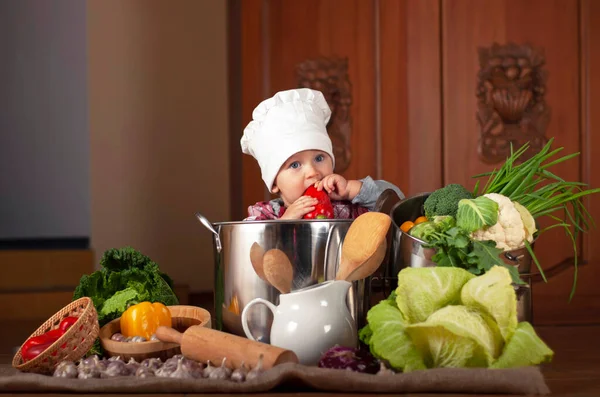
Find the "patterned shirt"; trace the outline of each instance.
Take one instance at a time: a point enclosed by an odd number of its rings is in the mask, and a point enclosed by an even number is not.
[[[394,185],[388,182],[381,180],[374,181],[371,177],[368,176],[361,180],[362,186],[357,196],[351,201],[340,201],[332,200],[332,204],[334,211],[334,219],[353,219],[366,212],[373,210],[378,197],[384,190],[390,188],[396,191],[400,198],[404,198],[403,193]],[[268,201],[262,201],[248,207],[248,217],[243,220],[247,221],[277,220],[281,218],[285,212],[285,208],[282,199],[278,198]]]
[[[276,220],[281,218],[285,212],[285,208],[282,200],[278,198],[268,201],[259,202],[252,206],[248,206],[248,217],[244,220],[253,220],[257,221],[268,220]],[[334,212],[334,219],[354,219],[364,213],[370,211],[366,208],[348,201],[331,201]]]

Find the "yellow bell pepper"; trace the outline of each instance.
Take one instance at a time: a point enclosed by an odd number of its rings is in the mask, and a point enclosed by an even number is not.
[[[128,308],[122,315],[120,319],[120,324],[121,332],[125,337],[141,336],[149,340],[159,326],[172,326],[172,322],[170,310],[163,304],[159,302],[152,303],[150,302],[142,302]]]

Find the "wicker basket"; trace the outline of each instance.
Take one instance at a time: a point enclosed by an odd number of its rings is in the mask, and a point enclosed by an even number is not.
[[[83,297],[69,304],[56,313],[38,328],[29,338],[40,335],[50,330],[58,328],[59,324],[65,317],[75,316],[80,318],[63,335],[44,351],[32,360],[24,363],[20,347],[12,360],[12,366],[20,371],[50,374],[61,361],[76,361],[83,357],[89,350],[99,335],[99,325],[96,311],[92,300],[88,297]]]

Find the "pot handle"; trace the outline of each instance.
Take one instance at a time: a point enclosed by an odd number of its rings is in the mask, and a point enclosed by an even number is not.
[[[568,269],[574,266],[575,257],[570,257],[549,268],[544,270],[544,274],[547,280],[556,276],[562,273]],[[532,283],[544,282],[540,273],[534,273],[531,278]],[[581,266],[588,265],[589,261],[578,257],[578,267]]]
[[[248,311],[250,307],[256,304],[263,304],[269,308],[275,316],[276,307],[273,303],[261,298],[255,298],[246,305],[242,312],[241,319],[242,326],[245,334],[246,334],[247,338],[251,340],[256,341],[255,337],[252,334],[247,322],[248,316]]]
[[[200,222],[202,224],[214,235],[215,244],[217,252],[217,253],[221,253],[222,247],[219,234],[215,229],[213,225],[208,219],[198,212],[195,215],[196,217]]]
[[[376,201],[374,208],[374,212],[381,212],[389,215],[391,214],[391,210],[396,204],[402,200],[394,190],[388,188],[383,191],[379,196]]]

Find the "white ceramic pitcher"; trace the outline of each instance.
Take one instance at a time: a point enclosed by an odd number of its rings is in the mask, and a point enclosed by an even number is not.
[[[249,302],[242,311],[241,322],[246,336],[250,339],[255,340],[248,326],[249,309],[254,305],[260,303],[266,305],[273,313],[274,317],[270,333],[270,340],[272,345],[291,350],[295,352],[301,364],[308,365],[317,365],[322,354],[327,350],[337,344],[342,346],[357,347],[357,332],[355,323],[348,309],[346,301],[351,283],[344,280],[329,281],[285,294],[281,294],[279,307],[262,298],[257,298]]]

